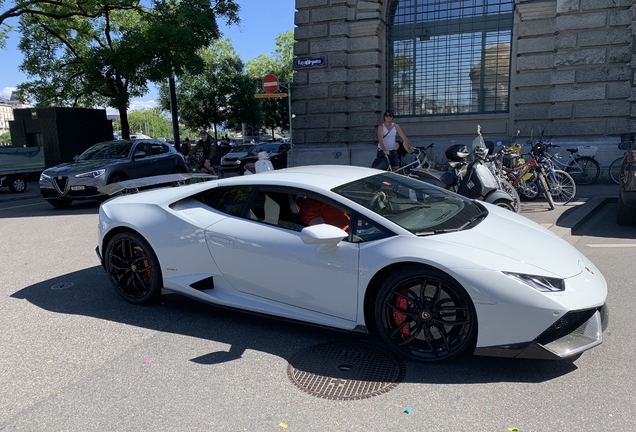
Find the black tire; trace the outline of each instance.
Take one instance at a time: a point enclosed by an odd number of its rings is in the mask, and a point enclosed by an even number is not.
[[[58,199],[53,199],[47,200],[53,207],[61,209],[62,208],[67,208],[71,205],[73,200],[69,198],[56,198]]]
[[[616,220],[618,225],[627,226],[636,225],[636,208],[626,206],[619,192],[618,203],[617,216]]]
[[[600,174],[600,167],[597,161],[593,158],[586,156],[581,156],[572,161],[565,170],[569,174],[570,174],[576,183],[580,185],[588,185],[595,182],[598,178]]]
[[[106,271],[112,284],[119,295],[131,303],[140,304],[150,303],[160,297],[162,286],[162,274],[156,255],[146,240],[137,233],[123,232],[115,235],[109,242],[105,249],[104,260]]]
[[[128,178],[121,174],[115,174],[115,175],[111,177],[108,183],[108,184],[117,183],[123,181],[128,180]]]
[[[612,181],[617,184],[620,184],[620,175],[622,163],[624,157],[619,157],[612,162],[609,167],[609,176]]]
[[[500,179],[501,189],[508,194],[513,198],[514,206],[513,212],[519,213],[521,206],[521,200],[520,196],[517,191],[508,180]]]
[[[551,174],[547,176],[551,194],[554,202],[556,203],[565,204],[571,201],[576,196],[576,183],[570,175],[564,171],[560,170],[555,170],[552,177]]]
[[[513,204],[512,205],[510,201],[504,199],[500,199],[493,202],[493,205],[497,206],[516,213],[518,212]]]
[[[26,176],[18,174],[19,175],[14,175],[9,177],[8,186],[9,190],[13,193],[24,193],[27,188],[27,181]]]
[[[543,174],[542,173],[538,175],[538,179],[537,179],[541,192],[548,203],[549,206],[551,210],[555,210],[555,207],[551,192],[549,188],[545,178]]]
[[[532,201],[536,200],[539,194],[538,186],[536,180],[526,181],[524,180],[517,185],[517,192],[521,198],[528,201]]]
[[[463,288],[456,281],[446,274],[436,269],[425,267],[399,268],[382,283],[374,304],[374,329],[380,338],[393,352],[415,361],[431,363],[450,360],[474,350],[477,333],[477,316],[471,299]]]

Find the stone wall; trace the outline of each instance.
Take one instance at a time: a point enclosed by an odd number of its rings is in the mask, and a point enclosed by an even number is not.
[[[477,124],[481,124],[487,139],[506,141],[520,129],[522,137],[536,136],[542,131],[556,143],[577,145],[590,144],[599,146],[602,165],[620,153],[616,147],[621,135],[636,130],[636,60],[632,60],[636,30],[632,0],[515,0],[515,22],[512,47],[510,112],[503,114],[397,118],[406,133],[415,144],[441,143],[436,148],[445,148],[445,144],[472,140]],[[292,97],[294,155],[291,163],[297,165],[323,163],[369,165],[375,154],[376,126],[382,121],[381,114],[386,108],[386,9],[390,0],[296,0],[295,58],[324,58],[323,66],[296,67]]]

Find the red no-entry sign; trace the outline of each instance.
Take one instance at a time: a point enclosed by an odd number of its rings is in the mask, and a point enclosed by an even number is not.
[[[276,76],[272,74],[268,74],[263,78],[262,83],[263,90],[268,93],[274,93],[278,90],[279,86],[279,82]]]

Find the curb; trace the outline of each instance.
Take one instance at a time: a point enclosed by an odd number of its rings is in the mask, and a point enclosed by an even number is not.
[[[610,203],[616,203],[619,199],[614,196],[597,196],[589,199],[582,205],[569,215],[557,223],[552,224],[548,229],[559,236],[565,239],[572,237],[573,233],[600,211],[603,206]]]

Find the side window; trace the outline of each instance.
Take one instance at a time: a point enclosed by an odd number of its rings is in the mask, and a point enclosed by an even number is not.
[[[358,214],[352,219],[352,238],[353,242],[365,242],[377,240],[389,237],[394,235],[393,233]]]
[[[136,146],[134,151],[135,153],[141,151],[142,151],[147,155],[145,156],[150,156],[152,153],[150,146],[148,143],[142,143],[144,142],[140,143]]]
[[[204,195],[199,199],[205,204],[221,212],[234,216],[241,217],[243,210],[253,188],[252,186],[243,186],[241,187],[219,188],[215,189]]]
[[[296,231],[301,231],[305,226],[300,219],[298,212],[298,206],[295,200],[295,194],[291,191],[269,190],[259,190],[251,204],[247,214],[247,218],[256,221]]]
[[[152,145],[151,143],[152,150],[152,154],[154,155],[158,155],[170,152],[167,146],[162,144],[153,143]]]

